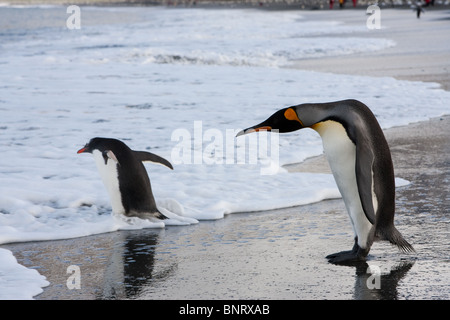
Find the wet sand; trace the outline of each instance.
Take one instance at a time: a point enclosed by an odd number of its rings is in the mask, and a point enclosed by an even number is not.
[[[395,221],[397,227],[416,250],[416,254],[402,254],[388,243],[375,243],[368,257],[367,263],[354,267],[332,265],[325,260],[325,255],[338,251],[350,249],[353,243],[349,219],[341,198],[309,205],[272,211],[234,214],[217,221],[203,221],[196,225],[185,227],[171,227],[161,230],[152,229],[116,232],[74,239],[1,245],[12,251],[21,264],[37,269],[51,284],[34,299],[43,300],[68,299],[160,299],[167,300],[190,299],[385,299],[450,299],[449,283],[450,275],[449,220],[450,116],[443,116],[432,120],[386,130],[386,135],[392,152],[396,175],[412,183],[396,190],[397,210]],[[418,59],[409,74],[414,81],[421,70],[427,70],[427,79],[446,85],[439,73],[432,75],[436,70],[430,67],[426,59]],[[343,70],[351,74],[378,75],[363,67],[375,57],[369,55],[366,61],[362,54],[356,61]],[[288,169],[321,172],[328,169],[321,156]],[[69,290],[67,286],[69,265],[80,265],[82,288]],[[367,269],[369,265],[380,269],[379,288],[369,289],[368,285],[373,279]],[[393,72],[392,76],[401,77],[401,69],[388,58],[382,68]],[[311,70],[333,72],[339,70],[324,67],[319,61],[310,62]],[[449,60],[438,60],[442,68],[448,68]],[[397,56],[408,49],[401,46],[395,49]],[[418,44],[422,51],[434,50],[432,45],[423,48]],[[334,62],[329,65],[340,64],[341,58],[334,58]],[[306,68],[301,61],[295,67]],[[405,52],[403,60],[408,61],[409,55]],[[436,40],[444,41],[445,33]]]

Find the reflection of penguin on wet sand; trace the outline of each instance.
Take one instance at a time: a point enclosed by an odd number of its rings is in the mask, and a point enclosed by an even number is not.
[[[129,147],[119,140],[106,138],[94,138],[77,152],[80,154],[85,152],[92,153],[101,177],[110,197],[113,212],[117,214],[123,214],[129,217],[138,217],[144,219],[152,218],[163,219],[168,219],[157,208],[153,195],[149,178],[143,163],[147,161],[161,164],[173,169],[172,165],[165,159],[152,153],[141,151],[133,151]]]
[[[373,242],[377,240],[387,240],[406,252],[415,251],[394,226],[395,202],[395,181],[393,167],[389,147],[382,131],[375,117],[368,107],[356,100],[346,100],[329,103],[304,104],[291,107],[280,110],[263,122],[240,132],[237,136],[262,130],[278,130],[282,133],[289,132],[305,128],[312,128],[320,134],[323,142],[324,151],[349,214],[355,235],[355,242],[352,250],[339,252],[326,257],[332,263],[351,263],[365,260]]]

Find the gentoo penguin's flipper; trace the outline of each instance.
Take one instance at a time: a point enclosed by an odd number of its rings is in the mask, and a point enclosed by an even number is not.
[[[366,216],[370,223],[375,224],[376,217],[375,214],[373,201],[375,200],[373,196],[373,176],[372,169],[374,158],[373,152],[366,143],[358,143],[356,147],[356,177],[357,181],[358,191],[363,209]]]
[[[104,150],[102,153],[103,159],[104,157],[105,165],[106,165],[108,161],[108,159],[112,159],[114,161],[118,164],[120,165],[120,164],[117,158],[114,153],[110,150]]]
[[[173,167],[169,161],[155,154],[149,152],[141,151],[133,151],[134,154],[137,158],[139,160],[142,162],[149,162],[158,163],[163,165],[173,170]]]

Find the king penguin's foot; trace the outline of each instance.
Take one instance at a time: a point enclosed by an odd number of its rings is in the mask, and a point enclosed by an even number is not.
[[[356,253],[352,251],[343,251],[341,252],[335,253],[327,256],[328,262],[335,264],[340,264],[345,265],[357,263],[364,261],[365,261],[366,254],[361,254],[357,252]]]
[[[352,250],[347,251],[343,251],[328,255],[326,257],[330,263],[337,264],[349,265],[357,263],[364,261],[369,251],[369,249],[362,249],[355,241],[355,244],[352,249]]]

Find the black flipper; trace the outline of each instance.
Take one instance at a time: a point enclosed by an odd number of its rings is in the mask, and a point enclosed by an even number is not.
[[[102,152],[102,155],[104,159],[105,163],[106,166],[108,159],[111,159],[116,162],[116,163],[120,165],[120,164],[117,158],[113,152],[114,151],[108,150],[106,150]]]
[[[155,154],[149,152],[141,151],[133,151],[133,152],[137,158],[138,159],[142,162],[149,162],[158,163],[163,165],[173,170],[173,167],[169,161]]]
[[[376,217],[374,209],[372,193],[373,192],[372,188],[373,182],[372,169],[374,158],[373,152],[368,146],[367,141],[359,141],[356,147],[356,175],[358,190],[363,209],[366,216],[369,221],[373,224],[375,224]]]

